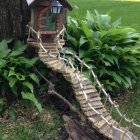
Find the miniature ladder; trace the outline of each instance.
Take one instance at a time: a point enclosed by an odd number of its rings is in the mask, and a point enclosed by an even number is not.
[[[92,125],[93,128],[95,129],[105,137],[112,140],[137,140],[137,136],[136,138],[133,133],[120,126],[118,122],[117,122],[111,117],[109,112],[105,109],[98,92],[97,91],[93,85],[84,75],[77,71],[76,73],[75,70],[75,69],[69,66],[67,66],[63,60],[56,57],[52,57],[48,54],[41,48],[39,48],[38,54],[41,60],[45,64],[54,71],[61,73],[62,73],[66,80],[70,82],[72,86],[76,97],[80,104],[82,111],[87,119]],[[57,56],[59,53],[57,46],[57,43],[53,42],[54,43],[43,43],[44,48],[48,51],[52,53],[50,54]],[[102,115],[108,122],[112,124],[112,125],[110,125],[98,114],[89,106],[86,99],[84,95],[85,92],[86,94],[88,99],[93,108],[97,110],[98,112],[102,114]],[[120,129],[125,132],[125,134],[113,128],[115,127],[112,126],[114,126],[119,129]],[[37,46],[37,43],[31,43],[31,45],[36,46]],[[84,85],[82,89],[81,87],[81,82],[83,86]]]

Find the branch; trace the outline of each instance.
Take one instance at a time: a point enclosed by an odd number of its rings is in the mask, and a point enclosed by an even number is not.
[[[49,85],[53,86],[55,85],[51,83],[53,82],[50,82],[47,78],[43,76],[41,72],[35,67],[34,66],[34,71],[35,71],[46,81]]]
[[[68,100],[63,97],[57,92],[54,90],[54,84],[51,82],[45,77],[41,74],[37,68],[34,68],[35,71],[46,81],[49,85],[49,92],[47,92],[51,95],[54,95],[61,99],[62,100],[69,106],[70,110],[78,114],[79,116],[80,114],[80,113]]]
[[[48,92],[51,92],[48,94],[53,95],[54,95],[61,99],[62,100],[69,106],[70,110],[80,115],[79,111],[67,100],[54,90]]]

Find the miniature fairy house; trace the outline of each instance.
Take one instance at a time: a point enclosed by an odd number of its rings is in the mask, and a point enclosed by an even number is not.
[[[34,29],[35,30],[40,32],[42,38],[46,38],[43,40],[50,40],[54,39],[55,35],[61,30],[63,26],[62,27],[63,23],[65,26],[66,22],[66,15],[67,9],[70,10],[72,9],[71,5],[69,4],[67,0],[27,0],[27,1],[31,8],[31,25]],[[35,39],[34,35],[33,38]]]

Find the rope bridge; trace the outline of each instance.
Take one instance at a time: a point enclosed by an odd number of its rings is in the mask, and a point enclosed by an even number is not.
[[[28,26],[29,30],[29,34],[28,38],[30,38],[30,33],[33,32],[37,37],[38,41],[36,42],[27,42],[30,44],[39,47],[39,49],[38,54],[41,60],[42,61],[50,68],[51,68],[55,71],[62,73],[66,80],[70,82],[72,86],[77,99],[79,101],[82,111],[87,119],[98,132],[104,135],[106,138],[114,140],[136,140],[138,139],[133,133],[129,131],[129,127],[131,127],[132,126],[140,128],[140,125],[139,125],[132,120],[128,119],[127,116],[122,114],[117,103],[113,101],[112,100],[110,96],[106,91],[103,86],[98,79],[93,70],[90,66],[89,66],[75,54],[70,52],[63,48],[64,43],[62,42],[63,40],[65,28],[64,26],[63,28],[56,37],[54,42],[48,43],[43,43],[39,32],[36,32],[32,27]],[[88,78],[85,77],[82,73],[83,67],[85,67],[89,70],[89,74],[94,80],[94,84],[90,82]],[[114,120],[111,116],[112,110],[115,109],[117,113],[120,117],[120,122],[118,122]],[[75,68],[72,62],[72,59],[76,59],[79,63],[81,67],[80,70],[77,67]],[[120,123],[123,120],[130,126],[126,128],[120,126]],[[103,103],[102,104],[100,95],[102,92],[105,96],[105,103]],[[109,112],[105,107],[108,101],[109,102],[111,106],[111,110]],[[66,58],[66,54],[72,55],[70,56],[72,57]],[[97,92],[96,86],[98,86],[98,90]]]

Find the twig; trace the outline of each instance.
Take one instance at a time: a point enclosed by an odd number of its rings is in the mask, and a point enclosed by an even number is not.
[[[63,100],[69,107],[71,111],[76,113],[80,115],[79,111],[67,100],[54,90],[53,90],[48,94],[53,95],[54,95]]]
[[[55,95],[56,96],[65,102],[69,107],[71,111],[77,113],[79,116],[80,114],[80,113],[68,100],[63,97],[58,93],[54,90],[54,84],[51,82],[45,77],[41,74],[37,68],[34,68],[35,71],[46,81],[49,85],[49,95]]]
[[[35,71],[47,82],[50,86],[54,87],[54,84],[51,82],[44,76],[42,74],[36,67],[34,67],[34,71]]]

